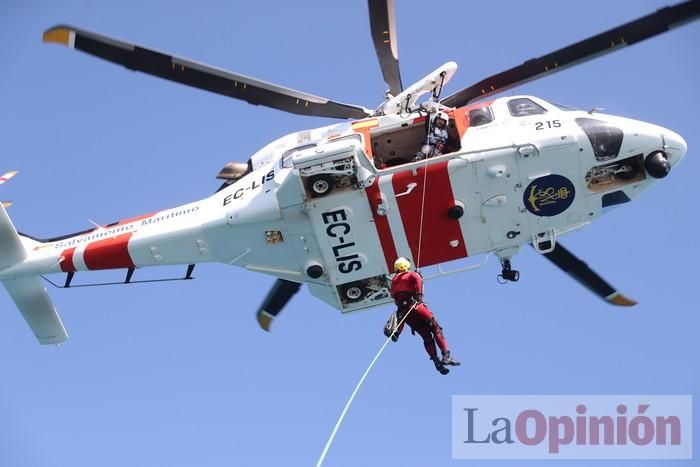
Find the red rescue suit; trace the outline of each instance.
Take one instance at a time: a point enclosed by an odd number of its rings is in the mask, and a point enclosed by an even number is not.
[[[414,333],[418,333],[423,339],[425,348],[431,359],[438,360],[435,343],[439,346],[443,355],[448,352],[448,348],[440,326],[439,326],[432,313],[422,301],[423,281],[418,273],[411,271],[396,274],[393,279],[390,293],[398,307],[397,316],[399,322],[408,314],[405,320],[394,334],[398,338],[403,329],[403,324],[407,323]]]

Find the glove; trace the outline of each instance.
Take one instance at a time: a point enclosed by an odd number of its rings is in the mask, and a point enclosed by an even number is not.
[[[398,335],[394,333],[395,334],[391,335],[391,339],[394,343],[398,341],[399,337]]]

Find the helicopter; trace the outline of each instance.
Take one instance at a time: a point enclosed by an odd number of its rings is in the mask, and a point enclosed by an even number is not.
[[[45,274],[65,274],[64,288],[72,287],[77,272],[111,269],[126,270],[125,283],[134,283],[136,269],[164,265],[186,265],[183,279],[191,279],[196,264],[217,261],[278,278],[257,312],[258,321],[265,330],[304,283],[316,298],[345,313],[391,303],[388,277],[398,256],[409,258],[418,268],[494,253],[502,263],[501,280],[517,281],[519,276],[510,259],[527,244],[610,304],[628,306],[635,304],[560,244],[559,237],[584,227],[615,207],[629,202],[664,177],[684,156],[688,147],[681,136],[665,128],[596,111],[584,112],[526,95],[495,97],[501,92],[659,34],[700,16],[700,1],[677,4],[491,76],[444,98],[441,91],[457,72],[456,62],[446,63],[408,87],[403,86],[399,69],[393,1],[368,1],[372,37],[387,91],[385,98],[375,109],[330,100],[69,26],[56,26],[44,32],[43,41],[60,44],[141,72],[208,91],[295,114],[341,119],[347,121],[280,137],[251,156],[246,163],[228,162],[217,176],[223,183],[214,195],[195,202],[58,237],[41,239],[17,232],[3,206],[0,211],[0,279],[41,344],[62,343],[68,336],[42,282]],[[448,115],[449,144],[444,154],[424,158],[425,138],[438,111]]]

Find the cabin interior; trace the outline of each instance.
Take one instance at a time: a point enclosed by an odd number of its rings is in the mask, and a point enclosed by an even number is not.
[[[414,161],[416,154],[420,152],[422,147],[425,143],[428,132],[427,118],[419,117],[410,122],[405,122],[393,127],[375,127],[370,130],[370,139],[374,164],[378,169],[400,165]],[[453,119],[449,120],[448,127],[449,138],[444,153],[454,152],[460,149],[459,135]]]

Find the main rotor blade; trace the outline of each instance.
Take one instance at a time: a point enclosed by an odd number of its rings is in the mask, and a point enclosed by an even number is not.
[[[74,28],[70,26],[59,25],[45,31],[43,35],[44,42],[55,42],[121,65],[127,68],[208,91],[249,102],[254,105],[261,105],[297,114],[346,119],[359,119],[368,116],[369,112],[363,107],[345,104],[234,73],[228,71],[145,48],[98,34]]]
[[[586,264],[566,249],[558,242],[553,251],[543,255],[575,280],[583,285],[595,294],[613,305],[626,306],[635,306],[637,302],[626,297],[619,292],[594,271]]]
[[[398,95],[403,90],[400,73],[398,58],[398,47],[396,35],[396,30],[393,0],[368,0],[370,24],[373,41],[384,80],[389,87],[389,90],[393,96]]]
[[[301,287],[300,283],[293,282],[282,279],[278,279],[264,300],[257,313],[258,322],[262,329],[269,332],[272,321],[280,312],[292,297]]]
[[[690,21],[698,19],[700,15],[700,1],[693,0],[672,6],[661,8],[656,12],[540,57],[531,59],[518,66],[486,78],[443,99],[441,103],[450,107],[461,107],[477,99],[495,94],[594,58],[655,36]]]

